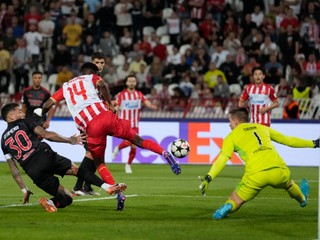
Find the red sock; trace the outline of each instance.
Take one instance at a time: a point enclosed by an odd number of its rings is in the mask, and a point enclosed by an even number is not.
[[[108,168],[107,168],[105,164],[100,164],[97,169],[99,173],[99,174],[105,183],[112,185],[116,184],[115,183],[115,181],[111,173]]]
[[[136,148],[132,148],[131,146],[131,149],[129,153],[129,155],[128,164],[132,164],[133,161],[136,155]]]
[[[151,140],[143,140],[142,145],[143,148],[146,149],[151,150],[151,151],[156,153],[160,155],[162,155],[162,152],[165,151],[160,145],[155,142]]]
[[[118,146],[119,151],[120,150],[127,147],[131,145],[131,142],[130,142],[126,140],[122,141]]]

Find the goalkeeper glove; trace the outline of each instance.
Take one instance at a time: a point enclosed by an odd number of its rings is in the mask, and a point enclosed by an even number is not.
[[[208,189],[209,183],[210,183],[212,179],[211,176],[207,175],[205,177],[201,176],[198,177],[202,182],[199,187],[201,191],[202,196],[206,196],[206,193]]]
[[[314,148],[319,148],[320,146],[319,147],[320,143],[320,138],[319,138],[315,140],[313,140],[314,146]]]

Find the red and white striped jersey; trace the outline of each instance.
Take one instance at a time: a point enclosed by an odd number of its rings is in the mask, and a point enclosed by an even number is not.
[[[87,125],[94,117],[98,115],[103,111],[107,111],[108,107],[107,103],[101,99],[98,93],[96,86],[97,82],[102,79],[97,75],[84,75],[73,78],[69,82],[64,83],[59,90],[55,93],[51,97],[54,101],[59,102],[65,98],[69,111],[73,118],[79,129],[84,131]]]
[[[116,96],[116,97],[119,107],[119,113],[118,115],[120,119],[125,119],[130,121],[131,127],[132,128],[138,128],[139,124],[141,108],[142,103],[146,101],[147,100],[145,96],[142,92],[135,90],[131,92],[130,92],[126,89],[122,91]]]
[[[271,103],[277,100],[277,97],[274,89],[271,85],[264,83],[260,86],[256,86],[255,84],[249,84],[244,90],[240,98],[244,101],[249,100],[250,106],[250,108],[251,122],[255,123],[259,123],[268,126],[270,126],[271,121],[270,116],[270,111],[264,114],[258,113],[261,108],[269,106]]]

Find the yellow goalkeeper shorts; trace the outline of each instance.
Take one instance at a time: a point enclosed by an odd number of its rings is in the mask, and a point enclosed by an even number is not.
[[[242,178],[241,182],[237,186],[236,191],[238,195],[242,200],[247,201],[251,200],[256,197],[261,190],[267,186],[271,186],[275,188],[287,189],[291,181],[290,176],[290,170],[287,168],[273,168],[267,170],[248,175],[249,174],[245,174]]]

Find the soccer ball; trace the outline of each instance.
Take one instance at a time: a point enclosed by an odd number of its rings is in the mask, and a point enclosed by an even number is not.
[[[178,158],[182,158],[186,157],[189,153],[190,151],[190,147],[189,143],[185,140],[181,139],[176,139],[176,140],[172,142],[170,148],[171,152],[174,156]]]

